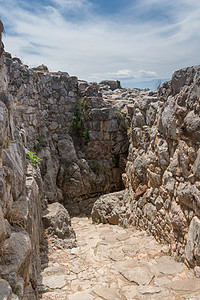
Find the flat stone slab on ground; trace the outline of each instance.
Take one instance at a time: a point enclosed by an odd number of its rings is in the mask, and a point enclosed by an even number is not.
[[[93,291],[96,295],[101,297],[102,299],[109,300],[121,300],[121,297],[117,290],[116,289],[106,288],[101,287],[103,288],[94,289]]]
[[[123,293],[126,298],[126,300],[136,300],[134,299],[141,300],[175,300],[175,298],[170,293],[167,289],[162,288],[153,286],[138,286],[131,285],[127,286],[123,286],[122,289]]]
[[[45,292],[43,295],[44,299],[48,299],[52,300],[56,299],[57,300],[64,300],[66,299],[66,295],[64,291],[61,291],[57,292]]]
[[[148,286],[139,286],[138,288],[137,286],[137,291],[142,294],[146,294],[146,295],[159,293],[161,292],[161,288],[160,287]]]
[[[76,233],[79,247],[68,250],[64,249],[60,250],[55,250],[48,254],[48,266],[43,271],[42,276],[44,285],[40,286],[41,281],[38,280],[42,300],[137,300],[200,300],[200,279],[195,278],[193,272],[187,268],[184,264],[176,262],[173,258],[161,252],[162,247],[151,237],[144,232],[139,231],[132,228],[124,229],[120,227],[111,225],[93,225],[91,219],[83,218],[74,218],[72,223]]]
[[[46,276],[42,277],[42,284],[49,287],[49,288],[56,289],[58,288],[59,289],[66,285],[66,280],[65,275],[56,275],[52,276]]]
[[[200,293],[195,293],[197,294],[190,294],[184,295],[182,296],[182,300],[199,300],[200,298]]]
[[[94,300],[95,298],[94,296],[89,293],[91,292],[85,291],[80,291],[82,292],[77,292],[73,294],[67,296],[67,299],[70,300]]]
[[[172,262],[168,261],[168,262],[159,263],[152,266],[152,269],[158,273],[166,275],[170,275],[177,274],[183,272],[184,268],[183,264],[181,263],[176,262]]]
[[[154,275],[148,268],[144,267],[136,267],[134,268],[124,269],[119,272],[125,277],[125,278],[131,282],[134,282],[138,284],[139,285],[144,285],[149,284],[152,279],[154,276]]]
[[[192,278],[190,279],[176,280],[170,283],[165,284],[164,286],[169,289],[171,289],[175,291],[188,291],[193,292],[199,290],[200,290],[200,280],[196,278]]]

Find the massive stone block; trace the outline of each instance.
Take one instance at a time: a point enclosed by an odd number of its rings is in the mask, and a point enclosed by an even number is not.
[[[104,195],[99,198],[94,204],[91,215],[94,223],[109,223],[113,225],[122,224],[123,224],[123,220],[125,216],[125,209],[123,205],[123,197],[124,191],[119,191],[121,192],[117,192]]]
[[[194,217],[191,222],[189,227],[188,236],[187,242],[185,250],[186,254],[186,259],[191,266],[197,265],[200,266],[200,220],[198,217]]]
[[[44,225],[48,230],[49,234],[58,236],[58,238],[65,239],[75,239],[75,233],[71,226],[71,220],[68,212],[64,207],[63,205],[57,202],[55,203],[49,204],[43,215],[43,221]],[[66,242],[66,246],[67,248],[67,244]]]

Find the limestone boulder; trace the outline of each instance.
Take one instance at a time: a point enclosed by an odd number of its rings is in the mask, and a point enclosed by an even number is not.
[[[172,173],[166,170],[163,175],[162,181],[163,185],[167,191],[171,194],[173,194],[175,185],[175,180],[172,175]]]
[[[183,128],[182,128],[184,131],[187,135],[194,143],[198,143],[200,138],[200,118],[199,113],[197,113],[193,110],[189,112],[185,118]]]
[[[159,132],[160,132],[173,139],[175,139],[177,138],[176,133],[176,119],[174,105],[175,107],[175,101],[173,97],[169,97],[167,101],[161,110],[160,113],[158,117],[158,128]]]
[[[60,158],[60,161],[64,164],[68,164],[74,162],[72,161],[77,161],[77,157],[73,142],[71,137],[69,136],[67,136],[67,138],[60,140],[59,139],[58,146],[58,150]]]
[[[5,241],[4,245],[4,256],[2,262],[2,278],[8,281],[11,287],[15,289],[18,281],[18,275],[27,283],[28,282],[31,269],[31,256],[32,250],[31,241],[28,233],[22,230],[16,232],[12,232],[10,237]]]
[[[12,195],[14,200],[17,200],[20,195],[24,193],[25,189],[25,175],[26,165],[25,150],[22,144],[21,144],[17,142],[11,142],[9,148],[5,149],[2,154],[2,161],[4,166],[8,168],[11,178],[12,183],[11,188]]]
[[[197,153],[197,157],[194,163],[193,170],[194,173],[197,178],[200,179],[200,148]]]
[[[174,228],[179,231],[180,231],[181,234],[185,233],[187,229],[187,222],[184,215],[183,211],[181,209],[180,205],[178,205],[174,200],[171,205],[171,223],[173,227]]]
[[[150,162],[150,160],[147,156],[143,155],[145,156],[137,156],[137,157],[134,162],[134,166],[133,170],[135,177],[135,181],[139,183],[147,183],[147,168]]]
[[[156,172],[153,172],[149,169],[147,169],[147,174],[149,182],[150,185],[154,187],[159,187],[161,184],[161,179],[162,179],[161,175],[160,168],[157,168]]]
[[[58,158],[54,156],[54,159],[53,159],[49,148],[46,147],[40,151],[39,156],[42,159],[41,164],[41,169],[46,171],[44,172],[43,173],[43,178],[44,188],[45,194],[48,200],[48,202],[52,203],[58,201],[59,203],[62,199],[62,193],[58,187],[57,186],[56,182],[57,176],[59,169],[59,163]]]
[[[0,103],[0,150],[4,144],[5,147],[5,144],[8,138],[8,113],[7,109],[5,105],[1,100]]]
[[[148,221],[149,219],[152,223],[155,218],[157,214],[157,212],[156,208],[153,204],[149,203],[147,203],[144,207],[144,217],[145,215],[148,219]]]
[[[158,104],[157,102],[155,103],[150,103],[150,104],[147,110],[146,115],[146,122],[148,126],[153,126],[156,116],[158,108]]]
[[[71,220],[68,212],[63,205],[57,202],[48,205],[46,210],[44,211],[43,218],[44,227],[47,228],[48,231],[50,235],[56,235],[58,238],[63,239],[75,239],[75,233],[71,226]]]
[[[195,67],[190,67],[181,69],[175,72],[174,73],[172,76],[171,87],[172,85],[172,90],[174,95],[178,94],[184,86],[185,85],[190,85],[193,81],[195,75],[195,71],[200,68],[197,66]]]
[[[185,182],[179,184],[177,190],[177,194],[180,201],[181,202],[185,205],[195,210],[197,215],[199,215],[200,199],[200,191],[193,185],[187,182]]]
[[[6,233],[6,228],[5,221],[2,210],[1,205],[0,207],[0,244],[1,246],[1,242],[4,240]]]
[[[26,230],[30,237],[32,245],[32,255],[34,258],[32,261],[32,278],[35,278],[40,271],[40,244],[42,240],[43,236],[43,229],[44,231],[42,220],[42,206],[44,206],[44,196],[43,183],[39,169],[39,168],[35,169],[32,165],[29,164],[26,173],[26,195],[20,197],[19,200],[14,203],[13,206],[17,206],[17,208],[20,208],[20,216],[18,217],[22,218],[23,222],[25,222],[21,224],[26,224]]]
[[[12,294],[12,290],[10,286],[6,280],[0,279],[0,299],[5,300],[11,300]]]
[[[200,265],[200,220],[199,218],[195,216],[192,220],[189,227],[188,236],[187,242],[185,250],[186,255],[186,259],[191,266],[194,266],[195,264]]]
[[[123,205],[123,197],[124,191],[119,191],[121,192],[117,192],[104,195],[99,198],[94,204],[91,215],[92,217],[92,221],[95,223],[108,223],[114,225],[123,224],[123,220],[125,216],[125,209]]]
[[[166,169],[170,162],[169,148],[168,145],[167,141],[161,138],[158,141],[157,145],[157,149],[159,161],[162,169]]]
[[[104,80],[100,82],[99,85],[101,86],[105,86],[103,85],[108,86],[110,86],[108,87],[112,90],[114,90],[119,88],[119,83],[118,85],[117,81],[109,80]]]

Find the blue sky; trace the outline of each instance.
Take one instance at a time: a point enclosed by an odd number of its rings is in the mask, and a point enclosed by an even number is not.
[[[109,0],[9,0],[0,0],[0,16],[4,24],[6,33],[3,39],[6,50],[14,56],[21,58],[24,63],[33,67],[43,63],[48,66],[50,71],[65,71],[72,75],[76,75],[80,79],[98,82],[103,79],[121,80],[123,86],[138,86],[155,88],[160,79],[169,79],[175,70],[187,66],[199,64],[200,42],[200,0],[194,0]]]

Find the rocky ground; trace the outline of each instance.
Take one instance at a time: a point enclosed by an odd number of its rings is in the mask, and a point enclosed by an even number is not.
[[[107,224],[92,224],[91,219],[85,218],[72,218],[72,224],[77,236],[77,247],[70,249],[57,249],[49,246],[49,253],[43,253],[43,271],[38,281],[38,290],[43,300],[100,300],[104,299],[107,300],[162,299],[179,300],[200,299],[200,280],[194,276],[193,270],[189,269],[182,263],[175,262],[173,258],[165,253],[165,246],[159,245],[152,236],[148,236],[144,231],[140,231],[133,228],[124,228]]]

